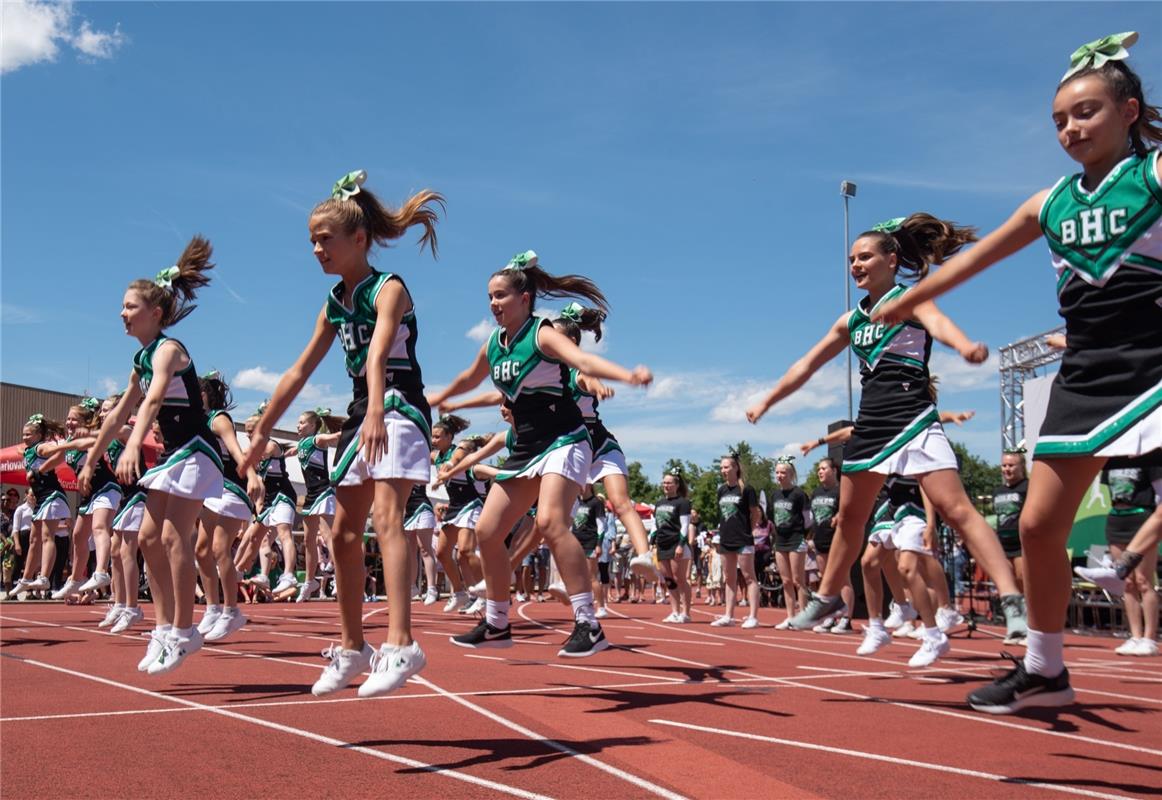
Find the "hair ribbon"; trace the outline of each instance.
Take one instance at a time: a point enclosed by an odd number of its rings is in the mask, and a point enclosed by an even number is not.
[[[1106,36],[1083,45],[1075,50],[1070,56],[1070,69],[1061,77],[1061,83],[1081,70],[1088,68],[1099,69],[1107,62],[1124,60],[1129,57],[1128,48],[1137,42],[1139,36],[1137,32],[1130,31]]]

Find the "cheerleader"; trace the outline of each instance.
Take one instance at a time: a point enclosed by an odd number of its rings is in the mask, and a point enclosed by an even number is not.
[[[317,408],[300,415],[297,424],[298,442],[288,449],[288,455],[297,456],[303,474],[307,492],[303,505],[305,579],[295,599],[299,603],[308,601],[320,587],[316,574],[318,570],[318,540],[321,532],[325,543],[329,542],[332,522],[335,510],[334,490],[329,481],[326,451],[337,444],[344,419],[333,415],[330,408]]]
[[[1025,455],[1026,451],[1024,447],[1007,450],[1002,455],[1001,466],[1002,484],[993,491],[993,505],[996,518],[996,532],[1006,557],[1011,563],[1018,585],[1023,588],[1023,561],[1019,530],[1019,520],[1028,490],[1028,482],[1025,466]]]
[[[247,620],[238,607],[238,574],[234,564],[232,546],[254,515],[254,501],[263,494],[263,482],[254,469],[248,470],[244,482],[236,467],[243,457],[243,452],[237,440],[234,423],[228,412],[233,406],[230,389],[217,371],[204,375],[200,381],[203,404],[208,411],[209,426],[222,457],[223,469],[223,491],[218,497],[207,497],[203,504],[195,552],[207,605],[197,629],[207,641],[219,641],[245,626]]]
[[[842,607],[840,591],[858,554],[860,541],[878,492],[888,474],[915,476],[941,516],[959,532],[997,586],[1010,638],[1024,634],[1024,606],[1011,569],[992,530],[968,500],[958,473],[956,457],[944,433],[931,392],[928,364],[933,339],[956,349],[968,363],[981,364],[988,356],[987,346],[972,341],[932,303],[919,304],[899,325],[885,326],[871,320],[881,305],[910,293],[897,279],[908,274],[925,275],[930,264],[938,264],[976,237],[973,231],[923,213],[887,221],[858,236],[851,248],[851,275],[866,294],[855,310],[841,315],[826,336],[789,369],[767,396],[747,411],[747,419],[756,423],[768,409],[798,389],[820,367],[850,345],[860,358],[862,379],[860,410],[841,468],[841,499],[831,557],[817,594],[789,624],[795,629],[810,628]]]
[[[717,491],[720,519],[718,551],[721,556],[723,573],[725,580],[725,609],[723,614],[709,624],[714,627],[734,626],[734,612],[738,599],[738,572],[742,572],[747,585],[748,615],[742,624],[742,628],[754,628],[758,626],[757,612],[760,602],[760,590],[755,569],[755,546],[753,530],[761,520],[762,512],[754,489],[746,484],[741,463],[737,453],[733,451],[720,460],[720,474],[723,480]]]
[[[670,589],[670,604],[673,612],[661,621],[667,623],[685,624],[692,621],[690,609],[692,598],[689,576],[694,538],[694,528],[691,522],[691,505],[688,498],[688,489],[680,469],[675,467],[662,477],[661,486],[664,496],[656,505],[654,511],[655,526],[654,537],[659,567],[666,584]]]
[[[375,195],[362,187],[367,174],[358,170],[336,182],[331,198],[315,206],[308,226],[315,255],[324,273],[341,278],[328,294],[307,347],[282,378],[255,431],[246,465],[258,462],[274,426],[338,338],[344,350],[347,370],[353,385],[353,398],[338,441],[330,480],[336,488],[336,508],[331,540],[343,641],[324,652],[331,661],[311,690],[319,697],[339,690],[370,668],[371,674],[359,688],[359,697],[374,697],[397,689],[426,665],[426,657],[411,633],[409,593],[412,549],[403,529],[405,508],[412,488],[430,479],[431,416],[416,355],[417,319],[411,296],[399,275],[373,270],[367,259],[372,244],[386,245],[417,224],[424,229],[419,243],[436,253],[436,206],[443,206],[443,197],[425,189],[394,210],[383,206]],[[365,567],[363,533],[369,510],[382,556],[389,607],[388,641],[375,651],[365,642],[362,617]]]
[[[437,525],[433,507],[429,498],[424,484],[418,484],[413,487],[408,499],[405,511],[404,532],[414,537],[419,547],[424,570],[427,588],[422,597],[423,606],[435,605],[439,598],[436,545],[433,539]],[[417,585],[417,594],[419,590],[417,575],[412,578],[412,583]]]
[[[1044,235],[1056,273],[1060,312],[1066,321],[1067,345],[1034,451],[1034,462],[1020,524],[1030,628],[1026,655],[1004,677],[969,694],[970,706],[989,713],[1009,713],[1030,706],[1062,706],[1074,699],[1063,657],[1063,627],[1072,586],[1065,547],[1078,505],[1108,458],[1145,455],[1162,448],[1162,355],[1157,331],[1162,330],[1162,276],[1156,267],[1162,255],[1162,173],[1157,146],[1162,140],[1159,109],[1146,103],[1139,76],[1125,63],[1136,32],[1111,35],[1077,48],[1056,90],[1052,110],[1059,143],[1083,170],[1030,197],[1001,227],[911,291],[876,309],[873,316],[885,326],[906,319],[931,300]]]
[[[98,462],[94,476],[95,492],[79,497],[76,520],[72,536],[72,572],[61,588],[52,594],[53,599],[64,599],[81,593],[98,591],[110,585],[109,567],[111,539],[110,524],[121,501],[121,489],[106,459],[102,457]],[[42,453],[49,457],[63,451],[65,463],[78,475],[86,460],[87,450],[95,440],[95,433],[99,426],[101,401],[93,397],[86,397],[78,404],[70,407],[64,422],[67,435],[65,441],[42,448]],[[84,580],[90,552],[89,543],[91,535],[96,547],[96,567],[91,578]]]
[[[127,333],[143,345],[134,357],[129,384],[113,413],[105,420],[78,479],[82,492],[92,491],[96,463],[128,419],[132,408],[141,402],[132,433],[117,463],[117,477],[124,485],[136,482],[149,494],[138,540],[148,568],[157,624],[138,670],[154,675],[171,671],[202,646],[202,636],[193,625],[196,573],[192,541],[203,500],[221,495],[223,489],[222,460],[207,421],[194,362],[183,345],[163,332],[191,313],[196,290],[208,284],[212,250],[209,242],[200,236],[192,238],[175,266],[160,271],[154,280],[134,280],[125,293],[121,315]],[[144,439],[156,418],[166,445],[156,466],[139,475],[138,465]]]
[[[265,464],[263,471],[264,495],[262,504],[257,520],[265,529],[265,535],[257,540],[260,544],[265,540],[277,539],[283,564],[283,570],[271,592],[277,595],[293,585],[297,588],[296,568],[297,554],[292,529],[297,510],[298,497],[286,467],[287,450],[277,441],[269,440],[264,443],[263,460]],[[255,578],[256,581],[269,587],[268,560]],[[264,413],[265,403],[257,411],[259,417]]]
[[[570,531],[569,512],[581,486],[588,482],[593,452],[589,434],[570,387],[570,367],[595,377],[643,385],[653,380],[649,370],[640,366],[631,371],[582,350],[547,320],[533,315],[538,297],[579,296],[605,310],[606,300],[596,285],[580,275],[553,276],[541,268],[532,250],[518,255],[490,277],[488,288],[490,307],[498,325],[467,370],[433,398],[435,404],[470,390],[490,375],[513,414],[515,434],[510,456],[501,468],[486,497],[476,530],[487,589],[486,618],[469,633],[452,638],[454,643],[466,647],[506,647],[512,644],[508,617],[510,564],[503,539],[536,500],[538,504],[537,525],[548,543],[568,591],[575,618],[574,631],[558,654],[571,658],[591,655],[609,646],[595,615],[594,600],[584,554]]]
[[[48,438],[59,439],[65,436],[64,424],[45,418],[43,414],[37,413],[30,416],[22,429],[23,455],[27,479],[35,499],[32,527],[23,575],[13,587],[12,594],[17,595],[32,591],[47,591],[51,588],[50,577],[56,557],[55,531],[61,520],[67,520],[71,516],[64,492],[54,467],[63,460],[63,451],[54,448],[55,455],[46,455],[53,443]]]
[[[466,440],[458,447],[453,445],[454,436],[469,428],[469,421],[456,415],[443,415],[432,426],[433,465],[446,476],[442,482],[446,485],[449,501],[443,515],[438,535],[436,553],[452,585],[453,593],[444,610],[448,612],[458,609],[463,615],[483,610],[484,602],[481,598],[472,598],[465,588],[473,586],[482,578],[479,560],[476,554],[475,528],[483,505],[483,485],[474,478],[469,467],[465,470],[453,469],[462,457],[479,449],[479,440]],[[457,553],[456,559],[451,555],[454,547]]]
[[[805,569],[806,551],[806,532],[814,525],[810,503],[805,492],[796,485],[797,475],[793,462],[793,456],[781,456],[777,461],[775,468],[776,486],[772,487],[769,502],[775,534],[775,555],[776,565],[782,580],[785,601],[789,617],[797,613],[806,604],[807,594]]]
[[[111,633],[119,633],[142,621],[145,617],[139,606],[140,575],[138,561],[138,536],[147,498],[146,493],[135,483],[127,485],[121,483],[122,502],[111,524],[111,567],[113,605],[98,627],[109,627]],[[132,425],[125,425],[109,444],[106,451],[110,467],[116,472],[119,459],[132,432]],[[115,411],[122,395],[116,394],[105,399],[101,409],[101,425]],[[143,474],[147,469],[143,452],[139,456],[138,473]]]

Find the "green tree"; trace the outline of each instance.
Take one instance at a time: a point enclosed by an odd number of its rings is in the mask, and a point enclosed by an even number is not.
[[[990,513],[992,509],[987,506],[991,501],[993,491],[1002,481],[1000,468],[968,452],[967,448],[960,443],[952,442],[952,446],[960,462],[960,476],[970,500],[979,509],[984,513]]]
[[[629,497],[632,501],[651,504],[655,504],[662,495],[660,487],[649,480],[644,471],[640,462],[635,461],[628,464],[628,474],[627,481]]]
[[[775,485],[774,474],[775,459],[765,457],[757,454],[749,443],[744,440],[739,442],[732,448],[738,455],[743,471],[747,486],[753,488],[757,496],[765,492],[767,497],[770,497],[771,488]]]
[[[676,467],[681,470],[683,477],[686,482],[692,507],[698,511],[704,526],[713,527],[718,523],[717,489],[719,482],[718,464],[705,468],[698,466],[695,462],[671,459],[665,463],[664,473]]]

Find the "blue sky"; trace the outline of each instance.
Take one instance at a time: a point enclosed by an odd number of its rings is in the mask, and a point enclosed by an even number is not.
[[[428,386],[444,385],[471,360],[487,310],[486,277],[513,253],[533,247],[551,271],[587,273],[604,289],[613,306],[603,353],[624,364],[647,363],[658,378],[648,393],[624,387],[602,412],[629,455],[655,474],[669,456],[705,462],[742,437],[768,455],[819,434],[846,410],[842,358],[753,428],[741,411],[822,334],[843,308],[842,178],[858,181],[851,231],[918,209],[990,230],[1030,194],[1075,168],[1056,143],[1048,112],[1053,90],[1075,46],[1113,31],[1140,30],[1132,62],[1143,77],[1162,74],[1162,27],[1155,4],[662,4],[92,3],[50,6],[5,2],[0,245],[3,302],[0,376],[3,380],[61,390],[103,393],[126,382],[134,345],[116,319],[125,283],[170,265],[194,232],[211,237],[218,267],[194,314],[171,331],[189,345],[200,371],[217,368],[232,379],[241,410],[254,408],[301,350],[329,285],[310,253],[306,214],[347,170],[366,168],[369,186],[390,202],[428,186],[447,196],[438,263],[417,252],[414,235],[372,261],[404,275],[414,295],[420,322],[419,354]],[[940,303],[968,334],[996,347],[1058,325],[1047,251],[1036,244]],[[951,436],[996,462],[1000,439],[996,363],[972,369],[944,349],[932,360],[943,381],[942,408],[976,408],[977,419]],[[296,407],[346,404],[349,389],[336,346]],[[478,411],[477,428],[499,427],[499,417]]]

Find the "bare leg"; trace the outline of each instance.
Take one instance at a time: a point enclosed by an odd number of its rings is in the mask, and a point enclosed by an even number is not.
[[[406,646],[411,644],[410,565],[415,560],[414,539],[405,535],[403,528],[405,507],[414,482],[407,480],[376,480],[373,520],[383,565],[385,586],[389,608],[389,624],[387,644],[393,646]]]
[[[877,493],[885,481],[885,475],[868,472],[843,473],[840,482],[840,505],[836,518],[836,526],[826,571],[821,580],[819,595],[830,597],[839,595],[859,554],[866,526],[874,505]]]
[[[332,560],[335,570],[336,594],[339,604],[341,627],[341,644],[344,649],[361,651],[364,644],[362,620],[363,588],[365,575],[363,531],[368,512],[371,506],[377,484],[366,483],[356,486],[341,486],[336,489],[336,512],[332,534]]]

